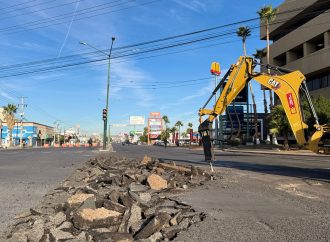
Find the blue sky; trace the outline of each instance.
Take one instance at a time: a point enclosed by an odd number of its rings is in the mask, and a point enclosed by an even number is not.
[[[59,0],[15,0],[10,2],[1,0],[0,43],[0,66],[4,66],[78,54],[83,57],[93,50],[84,45],[80,45],[78,41],[85,41],[102,50],[109,49],[112,35],[117,37],[113,48],[185,33],[257,17],[256,11],[266,4],[279,5],[282,0],[160,0],[156,1],[146,0],[114,0],[110,1],[96,0]],[[219,61],[223,70],[227,69],[243,52],[240,40],[233,35],[229,38],[216,40],[155,53],[158,57],[142,59],[133,56],[128,58],[115,60],[111,67],[110,124],[128,124],[130,115],[141,115],[147,117],[150,111],[158,111],[169,117],[172,125],[179,120],[186,124],[192,121],[196,129],[198,121],[197,113],[210,94],[214,85],[214,80],[188,81],[210,76],[209,71],[211,61]],[[101,112],[105,105],[107,61],[76,66],[72,68],[55,70],[51,72],[37,73],[0,79],[0,105],[19,102],[18,96],[25,96],[28,106],[25,113],[28,120],[52,125],[57,120],[61,120],[61,126],[69,127],[79,125],[83,131],[94,132],[101,132],[103,127]],[[73,17],[74,12],[112,2],[116,6],[103,10],[104,14],[79,20],[80,16]],[[259,30],[255,29],[247,43],[248,54],[253,54],[256,48],[265,47],[265,41],[259,41]],[[253,83],[259,111],[262,111],[262,98],[259,85]],[[50,18],[62,14],[68,14],[68,19],[63,23],[54,26],[55,21]],[[42,28],[34,28],[30,22],[44,20]],[[131,127],[111,129],[113,133],[131,129]],[[236,26],[220,30],[226,31],[240,27]],[[10,32],[13,26],[21,32]],[[170,52],[184,51],[179,53]]]

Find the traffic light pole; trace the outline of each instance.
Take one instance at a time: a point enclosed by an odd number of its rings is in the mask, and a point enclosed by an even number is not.
[[[102,53],[108,57],[108,67],[107,86],[106,103],[106,107],[103,111],[104,130],[103,131],[103,150],[106,150],[107,146],[107,134],[108,116],[108,108],[109,98],[110,80],[110,66],[111,56],[114,40],[115,42],[115,37],[112,37],[111,48],[110,46],[109,54],[101,50],[100,50],[89,44],[81,41],[80,44],[86,45]],[[104,110],[106,110],[106,114],[105,115]],[[110,141],[110,136],[109,139]]]
[[[103,142],[103,150],[106,150],[107,144],[107,132],[108,116],[108,107],[109,97],[110,79],[110,68],[111,54],[113,46],[115,39],[116,38],[112,37],[111,47],[109,52],[108,59],[108,70],[107,87],[106,105],[106,118],[104,120],[104,125]],[[110,140],[110,137],[109,138]],[[108,141],[109,143],[109,140]]]

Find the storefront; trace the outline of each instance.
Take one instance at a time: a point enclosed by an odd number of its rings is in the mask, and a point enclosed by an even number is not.
[[[52,142],[54,135],[54,128],[49,126],[33,122],[23,122],[22,137],[23,144],[26,146],[40,146],[45,144],[49,144]],[[12,135],[13,145],[19,145],[21,137],[21,123],[17,122],[14,127],[12,131]],[[9,146],[9,135],[7,125],[8,124],[4,123],[0,133],[2,144],[4,146]]]

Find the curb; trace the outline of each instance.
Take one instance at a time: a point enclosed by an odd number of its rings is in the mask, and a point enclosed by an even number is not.
[[[289,153],[290,151],[275,150],[269,151],[271,150],[263,150],[259,149],[254,151],[255,150],[247,150],[241,149],[243,150],[235,149],[218,149],[219,151],[232,152],[250,153],[251,154],[265,154],[278,155],[282,155],[299,156],[318,157],[330,157],[329,155],[318,154],[307,152],[309,153]]]

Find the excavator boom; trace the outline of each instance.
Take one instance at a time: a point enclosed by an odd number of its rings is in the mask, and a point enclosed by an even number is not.
[[[199,132],[201,133],[205,156],[205,160],[209,161],[213,160],[212,145],[212,125],[213,121],[218,115],[222,114],[231,103],[243,89],[249,81],[253,79],[269,89],[274,91],[280,100],[284,109],[294,135],[299,145],[306,147],[314,152],[318,152],[321,138],[328,129],[326,126],[321,126],[318,122],[318,118],[312,103],[306,84],[304,75],[299,71],[290,71],[282,68],[271,66],[266,67],[280,72],[279,76],[267,73],[255,72],[254,69],[257,63],[252,57],[241,56],[237,62],[231,66],[229,70],[216,88],[206,104],[199,111],[200,121]],[[312,136],[308,142],[306,132],[308,126],[304,121],[300,98],[300,90],[305,94],[315,120],[315,125],[316,131]],[[222,86],[221,94],[212,110],[205,108],[212,97]],[[209,116],[203,122],[202,118],[205,114]]]

